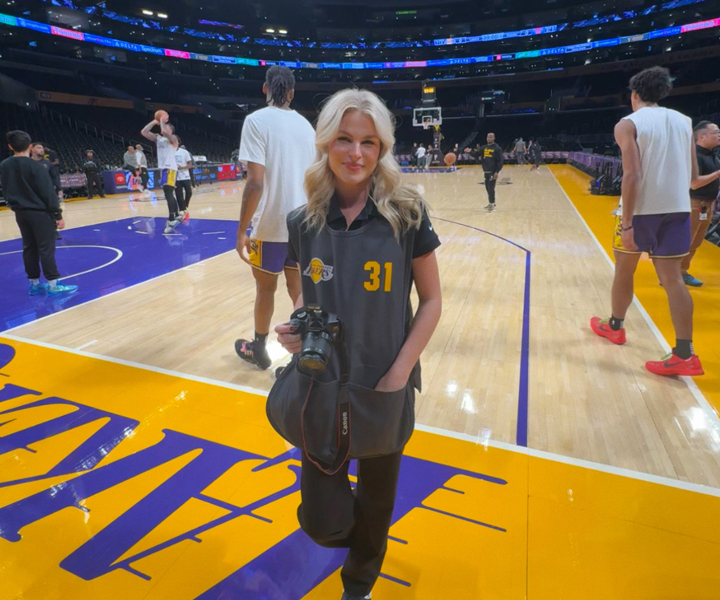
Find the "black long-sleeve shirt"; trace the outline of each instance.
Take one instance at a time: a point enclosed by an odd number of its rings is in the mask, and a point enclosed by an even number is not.
[[[0,179],[2,183],[3,194],[12,211],[27,210],[46,211],[57,219],[61,218],[62,212],[59,206],[58,198],[49,173],[43,165],[27,156],[13,156],[0,163]]]
[[[44,167],[47,171],[51,178],[54,187],[57,192],[61,192],[62,188],[60,181],[59,173],[53,166],[51,162],[47,159],[43,159],[36,161]]]
[[[483,145],[480,150],[480,155],[482,163],[483,171],[487,173],[497,173],[503,168],[503,152],[501,147],[496,143]]]
[[[55,186],[58,191],[62,190],[60,175],[60,163],[59,158],[56,152],[52,150],[46,151],[46,158],[50,163],[50,174],[52,179]]]
[[[87,158],[83,164],[83,171],[86,176],[93,176],[99,173],[99,169],[97,165],[94,161],[94,157],[92,158]]]

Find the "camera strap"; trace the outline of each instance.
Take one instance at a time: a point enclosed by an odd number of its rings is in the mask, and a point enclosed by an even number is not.
[[[301,428],[303,444],[303,451],[308,460],[317,468],[327,475],[331,476],[337,474],[349,458],[351,438],[351,418],[350,399],[346,384],[349,379],[349,366],[344,338],[337,343],[340,365],[340,384],[338,393],[337,412],[338,450],[334,462],[326,469],[308,454],[305,436],[305,413],[309,402],[315,379],[310,380],[301,415]]]

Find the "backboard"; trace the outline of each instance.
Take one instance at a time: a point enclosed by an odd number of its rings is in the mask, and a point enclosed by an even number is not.
[[[418,127],[423,127],[423,122],[430,121],[429,126],[442,125],[442,111],[441,107],[434,107],[430,108],[417,108],[413,109],[413,126]]]

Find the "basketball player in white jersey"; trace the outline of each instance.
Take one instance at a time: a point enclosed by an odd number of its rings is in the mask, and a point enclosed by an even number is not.
[[[615,137],[622,152],[623,180],[622,184],[621,215],[617,216],[614,246],[616,265],[612,293],[612,316],[605,321],[595,316],[590,322],[594,332],[616,344],[625,344],[624,317],[633,297],[634,276],[641,254],[646,251],[652,260],[660,281],[668,297],[670,311],[676,335],[676,344],[671,353],[659,361],[647,361],[646,368],[655,374],[695,376],[704,374],[699,358],[695,355],[692,342],[693,324],[693,302],[683,280],[681,268],[682,259],[688,254],[691,242],[690,225],[690,183],[698,177],[698,171],[691,119],[679,112],[658,106],[658,102],[670,93],[672,86],[669,70],[661,67],[652,67],[637,74],[630,81],[633,114],[622,119],[615,127]]]
[[[189,220],[189,202],[193,195],[191,181],[190,171],[192,168],[192,159],[190,153],[185,149],[179,136],[176,136],[179,146],[176,152],[175,157],[178,168],[176,187],[176,197],[178,205],[184,212],[184,221]]]
[[[169,216],[163,234],[171,234],[185,218],[184,207],[178,205],[175,193],[176,180],[178,168],[175,156],[179,145],[178,140],[174,133],[174,126],[168,123],[168,116],[166,112],[162,111],[160,120],[155,119],[144,127],[141,133],[146,139],[156,142],[157,147],[158,167],[161,171],[161,182],[168,207]],[[160,125],[160,134],[155,133],[150,130],[156,125]]]
[[[290,108],[294,93],[295,77],[287,67],[273,66],[268,70],[263,88],[269,106],[248,115],[243,125],[239,156],[239,160],[247,163],[247,180],[244,188],[238,234],[237,251],[241,258],[250,264],[256,284],[254,315],[255,334],[253,340],[239,339],[235,342],[235,349],[240,358],[265,370],[272,362],[266,350],[266,342],[274,309],[274,298],[279,275],[284,272],[289,294],[294,304],[300,293],[301,285],[297,262],[288,258],[288,243],[287,214],[307,203],[304,187],[305,172],[315,158],[315,132],[307,119]]]

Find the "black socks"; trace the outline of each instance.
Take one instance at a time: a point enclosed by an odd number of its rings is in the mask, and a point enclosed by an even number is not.
[[[690,358],[694,354],[694,350],[692,340],[676,339],[676,348],[673,348],[673,353],[681,359],[686,360]]]
[[[623,328],[624,323],[624,319],[619,319],[613,316],[610,317],[609,324],[611,329],[616,331]]]
[[[259,334],[255,331],[255,336],[252,343],[253,357],[255,362],[260,369],[266,369],[271,365],[272,361],[266,349],[266,341],[269,334]]]

